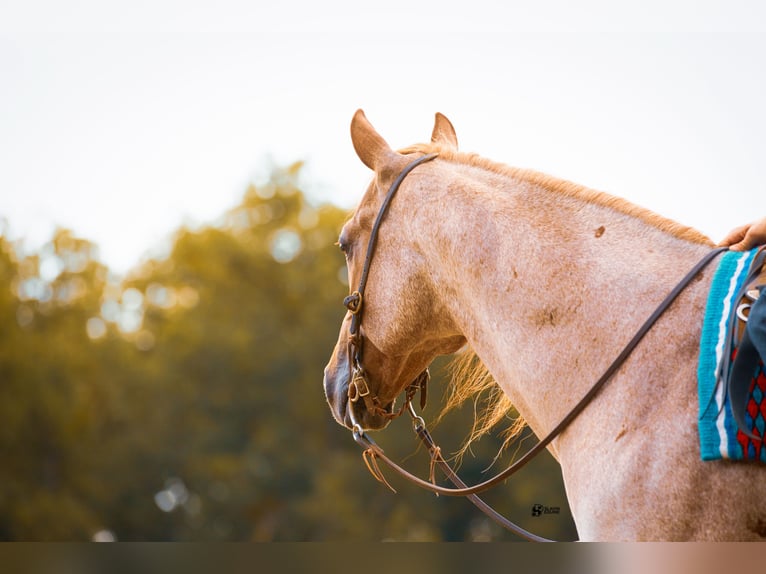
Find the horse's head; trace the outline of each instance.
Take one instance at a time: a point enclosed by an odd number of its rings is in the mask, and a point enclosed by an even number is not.
[[[373,180],[352,217],[343,228],[338,243],[346,258],[351,295],[344,302],[349,310],[342,323],[338,340],[324,374],[325,393],[334,416],[338,422],[350,428],[357,422],[364,429],[382,429],[393,417],[395,397],[415,382],[423,383],[426,368],[436,355],[455,352],[465,341],[444,309],[441,294],[434,291],[423,239],[429,232],[428,223],[433,224],[434,205],[428,203],[427,188],[435,184],[436,170],[428,162],[403,180],[420,158],[428,160],[422,153],[399,153],[392,150],[359,110],[354,116],[351,127],[353,145],[361,161],[375,173]],[[439,146],[457,148],[455,130],[445,116],[437,113],[431,141]]]

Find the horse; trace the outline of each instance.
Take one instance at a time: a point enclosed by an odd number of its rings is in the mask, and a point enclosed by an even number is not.
[[[380,430],[395,416],[395,398],[415,382],[422,385],[423,374],[434,358],[470,348],[533,432],[542,437],[564,418],[680,276],[715,247],[704,234],[621,198],[531,170],[511,167],[459,150],[454,126],[444,115],[437,113],[430,141],[394,151],[359,109],[351,121],[351,140],[359,158],[375,175],[337,241],[346,258],[350,285],[364,284],[365,288],[348,296],[338,340],[323,374],[326,399],[337,422],[352,430]],[[700,271],[586,407],[547,447],[559,465],[578,534],[581,541],[766,540],[766,474],[762,465],[724,460],[703,462],[699,456],[696,381],[701,324],[713,269]],[[385,193],[395,182],[399,188],[395,200]]]

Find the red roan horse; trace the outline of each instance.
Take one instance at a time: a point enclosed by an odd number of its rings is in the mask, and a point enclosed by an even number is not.
[[[359,285],[374,222],[390,185],[413,159],[433,152],[439,156],[418,166],[404,179],[379,231],[364,290],[363,321],[356,324],[357,340],[350,340],[353,312],[347,313],[324,377],[325,392],[335,419],[348,428],[380,429],[388,423],[395,399],[438,355],[452,353],[466,345],[474,351],[537,436],[546,435],[580,399],[682,275],[713,248],[710,241],[700,233],[615,197],[535,172],[511,168],[458,150],[454,126],[438,113],[430,143],[394,152],[359,110],[351,123],[352,142],[361,161],[374,172],[373,180],[338,240],[347,260],[350,285]],[[567,494],[581,540],[763,540],[766,536],[766,470],[757,464],[700,461],[697,430],[696,370],[702,317],[714,266],[704,271],[675,301],[592,402],[548,447],[561,466]],[[363,341],[363,365],[370,394],[362,400],[349,401],[349,384],[359,341]],[[360,297],[347,300],[349,308],[363,305]],[[354,383],[351,398],[366,390]]]

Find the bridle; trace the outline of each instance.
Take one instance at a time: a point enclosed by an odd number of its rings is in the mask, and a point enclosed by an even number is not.
[[[398,410],[384,408],[377,396],[371,392],[367,375],[362,365],[363,337],[360,330],[365,290],[381,224],[397,191],[408,174],[420,164],[433,160],[439,154],[428,154],[415,159],[406,166],[391,185],[382,203],[372,228],[362,272],[357,289],[344,299],[344,305],[352,315],[349,331],[348,349],[350,361],[347,408],[352,425],[353,439],[364,448],[363,460],[375,478],[394,490],[381,472],[378,461],[383,462],[402,477],[431,492],[449,496],[465,496],[493,520],[515,534],[530,541],[553,542],[529,532],[503,517],[476,495],[502,482],[521,469],[552,442],[584,409],[619,368],[659,318],[688,285],[713,259],[728,248],[716,248],[707,253],[668,294],[592,387],[561,421],[557,426],[514,463],[490,479],[470,487],[464,483],[445,460],[426,427],[423,418],[416,414],[411,402],[419,389],[421,410],[425,405],[426,389],[430,376],[427,368],[405,389],[405,401]],[[353,406],[361,397],[367,410],[387,419],[400,417],[406,408],[413,420],[413,430],[427,449],[431,458],[430,482],[411,474],[385,455],[383,449],[366,434],[354,415]],[[442,487],[435,483],[435,469],[437,465],[457,488]]]
[[[357,289],[344,299],[343,303],[352,316],[349,330],[348,345],[348,355],[352,365],[349,371],[348,394],[348,411],[353,420],[353,404],[362,399],[368,411],[387,419],[394,419],[401,415],[419,389],[421,392],[421,408],[425,407],[427,383],[431,377],[427,368],[405,390],[406,400],[397,411],[388,411],[380,402],[377,396],[371,392],[366,373],[362,366],[363,337],[360,330],[365,290],[381,224],[387,213],[392,200],[406,176],[417,166],[435,158],[438,154],[430,154],[418,158],[408,164],[391,185],[382,203],[372,228],[361,275]],[[354,422],[354,427],[361,431],[361,426]]]

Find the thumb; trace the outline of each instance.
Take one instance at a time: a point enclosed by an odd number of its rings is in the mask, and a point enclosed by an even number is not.
[[[729,246],[729,250],[737,252],[743,251],[747,250],[746,243],[744,240],[737,243]],[[724,246],[726,245],[722,245],[720,246]]]

